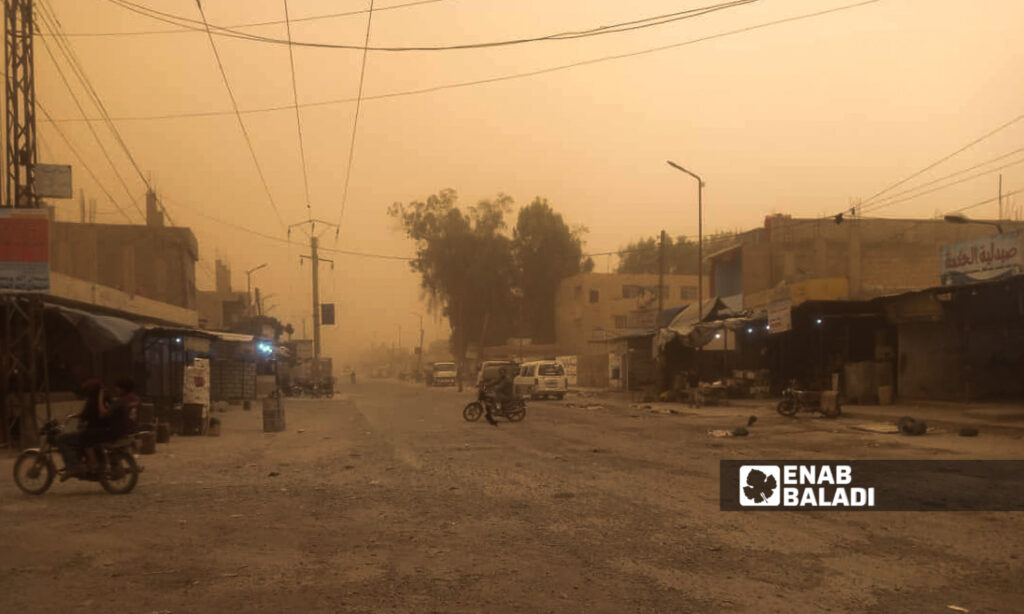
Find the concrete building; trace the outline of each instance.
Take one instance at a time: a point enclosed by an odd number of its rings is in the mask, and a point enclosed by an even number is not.
[[[556,294],[555,309],[556,344],[563,353],[581,355],[601,353],[605,351],[599,342],[622,334],[631,329],[654,328],[658,301],[658,274],[583,273],[563,279]],[[697,275],[664,275],[663,306],[667,308],[696,302],[698,297]]]
[[[940,285],[939,248],[943,246],[992,235],[993,227],[982,224],[952,224],[940,219],[919,220],[844,217],[839,224],[833,219],[801,219],[783,215],[765,217],[764,227],[740,234],[734,244],[707,257],[711,294],[723,297],[742,296],[744,308],[753,309],[764,308],[771,302],[789,297],[797,305],[805,298],[849,300],[861,300]],[[811,297],[789,296],[785,287],[813,288]],[[1024,229],[1024,222],[1003,222],[1005,231]]]
[[[199,327],[209,330],[228,330],[250,312],[250,298],[246,291],[233,291],[231,285],[231,271],[229,266],[218,259],[215,264],[215,289],[211,291],[198,291],[197,296]]]
[[[161,216],[155,206],[155,196],[150,195],[148,223],[144,226],[134,225],[91,224],[50,221],[51,296],[101,308],[173,323],[193,326],[197,324],[197,305],[195,267],[198,257],[198,242],[189,228],[165,227]]]

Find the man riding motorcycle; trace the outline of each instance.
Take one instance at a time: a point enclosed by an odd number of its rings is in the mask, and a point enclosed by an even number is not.
[[[498,371],[498,376],[496,379],[487,381],[481,384],[486,388],[490,389],[494,397],[496,403],[503,407],[514,399],[514,386],[513,379],[509,377],[505,368],[501,367]],[[485,404],[486,418],[489,423],[494,426],[499,425],[492,415],[492,404]]]

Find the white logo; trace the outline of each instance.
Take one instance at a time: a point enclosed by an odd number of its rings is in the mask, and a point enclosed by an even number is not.
[[[739,501],[742,506],[757,506],[761,507],[778,506],[781,500],[781,472],[779,467],[775,465],[742,465],[739,471]]]

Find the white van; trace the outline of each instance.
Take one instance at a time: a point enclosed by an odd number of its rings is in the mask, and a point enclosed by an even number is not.
[[[559,362],[551,360],[529,362],[522,364],[514,381],[516,393],[521,396],[529,396],[532,400],[544,397],[553,397],[561,400],[567,392],[568,382],[564,366]]]

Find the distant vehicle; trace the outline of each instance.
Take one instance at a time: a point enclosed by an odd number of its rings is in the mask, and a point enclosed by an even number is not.
[[[492,380],[497,378],[499,369],[504,367],[508,376],[514,378],[519,369],[519,365],[511,361],[485,361],[482,364],[477,376],[476,382],[478,387],[484,380]]]
[[[456,385],[457,368],[455,363],[451,362],[435,362],[430,367],[428,371],[427,385],[434,386],[452,386]]]
[[[561,362],[548,360],[523,363],[514,379],[515,390],[518,395],[528,396],[532,399],[551,397],[563,399],[568,389],[568,382],[565,369]]]

